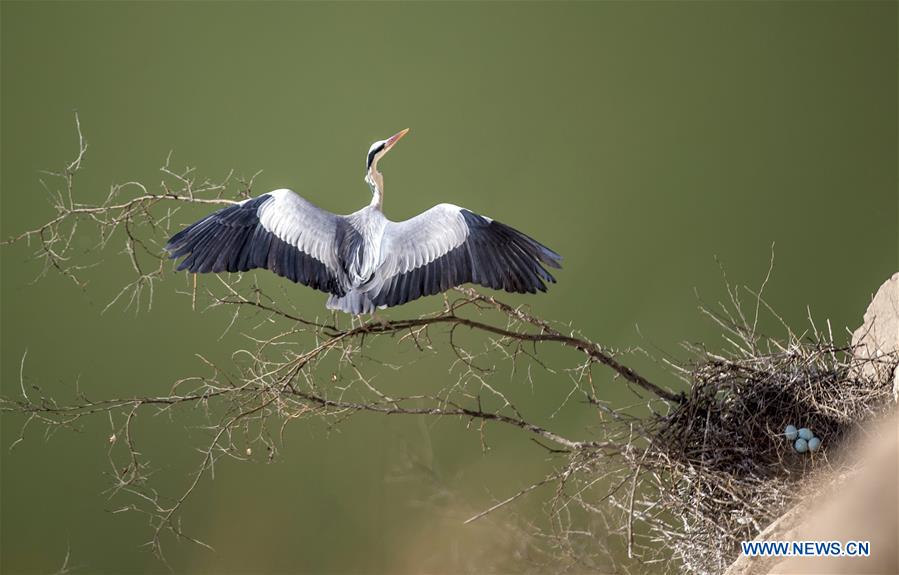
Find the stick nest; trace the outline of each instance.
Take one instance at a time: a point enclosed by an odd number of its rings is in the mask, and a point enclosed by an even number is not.
[[[818,474],[850,472],[851,458],[840,457],[839,448],[861,427],[895,405],[889,376],[899,359],[895,354],[874,359],[858,358],[851,348],[835,346],[831,333],[819,333],[812,322],[812,332],[798,335],[789,330],[786,342],[756,335],[756,320],[747,321],[736,298],[732,298],[736,312],[722,315],[708,312],[723,329],[731,345],[729,354],[716,354],[694,347],[695,361],[682,371],[690,386],[680,402],[665,414],[653,417],[645,430],[646,448],[634,451],[629,462],[641,480],[639,499],[619,506],[629,511],[629,521],[644,523],[646,547],[669,549],[684,569],[696,573],[722,573],[738,554],[740,542],[752,539],[814,487]],[[810,428],[823,443],[817,452],[797,453],[783,432],[788,425]]]

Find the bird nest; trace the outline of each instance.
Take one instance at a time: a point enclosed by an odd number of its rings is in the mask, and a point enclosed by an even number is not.
[[[756,335],[755,320],[747,321],[735,299],[737,314],[711,315],[725,331],[731,346],[729,354],[715,354],[700,348],[693,348],[695,360],[689,366],[678,368],[690,385],[688,391],[665,413],[652,417],[643,431],[644,447],[631,450],[626,457],[639,488],[630,494],[630,501],[619,501],[617,506],[627,512],[629,547],[642,544],[641,559],[648,559],[661,548],[673,552],[678,568],[695,573],[722,573],[739,553],[740,541],[751,540],[806,493],[815,476],[824,472],[846,472],[852,464],[839,448],[858,428],[895,405],[889,378],[882,375],[891,372],[897,361],[895,354],[874,359],[858,358],[851,348],[836,346],[830,333],[820,333],[815,329],[801,335],[789,330],[784,341]],[[822,442],[818,451],[799,453],[784,433],[788,425],[810,428]]]

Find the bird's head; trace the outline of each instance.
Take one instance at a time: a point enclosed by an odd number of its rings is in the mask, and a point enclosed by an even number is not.
[[[407,128],[385,140],[380,140],[373,143],[368,151],[366,159],[366,174],[365,179],[373,189],[373,193],[377,196],[383,193],[383,178],[377,167],[379,160],[404,136],[410,131]],[[376,199],[380,202],[380,197]]]

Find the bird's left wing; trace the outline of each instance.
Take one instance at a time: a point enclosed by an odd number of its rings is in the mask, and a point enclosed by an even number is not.
[[[177,270],[188,270],[194,273],[247,271],[256,268],[265,268],[291,280],[340,297],[345,293],[335,239],[339,216],[319,208],[290,190],[280,189],[228,207],[211,214],[174,235],[165,247],[173,259],[184,257]]]
[[[426,295],[432,295],[469,282],[517,293],[546,291],[545,282],[555,282],[554,278],[543,266],[560,268],[561,256],[523,233],[501,223],[451,204],[440,204],[409,220],[387,224],[380,253],[385,254],[379,271],[380,279],[369,294],[376,306],[392,306],[399,305]]]

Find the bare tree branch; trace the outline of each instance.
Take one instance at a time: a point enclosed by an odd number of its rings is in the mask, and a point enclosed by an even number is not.
[[[153,532],[149,545],[163,560],[162,535],[166,533],[206,546],[183,530],[180,519],[184,506],[221,457],[250,460],[257,445],[273,458],[285,425],[299,418],[322,417],[336,425],[355,413],[457,418],[477,430],[485,446],[488,425],[509,426],[554,446],[546,449],[569,462],[558,471],[472,518],[481,517],[550,482],[564,482],[597,458],[612,456],[630,448],[603,430],[584,438],[571,438],[537,424],[519,410],[500,387],[491,382],[497,360],[508,363],[515,377],[535,386],[535,370],[547,375],[569,373],[572,385],[567,397],[580,396],[587,405],[599,406],[592,370],[597,364],[610,369],[615,378],[644,390],[650,400],[676,404],[684,398],[651,382],[620,361],[614,352],[572,330],[535,316],[525,307],[515,307],[469,288],[459,288],[445,298],[439,311],[416,318],[386,320],[333,317],[326,322],[285,306],[286,299],[269,295],[253,280],[255,274],[219,274],[198,285],[195,277],[189,294],[193,308],[221,309],[232,315],[230,327],[243,333],[250,346],[233,350],[231,366],[200,359],[207,374],[180,378],[164,395],[90,399],[79,391],[71,402],[37,389],[26,393],[23,355],[21,397],[0,399],[0,410],[25,416],[21,440],[28,425],[41,424],[49,431],[77,427],[104,413],[110,424],[109,459],[113,480],[109,496],[132,501],[118,510],[146,514]],[[38,226],[8,238],[3,244],[37,243],[35,258],[44,263],[39,278],[54,269],[84,289],[91,266],[112,264],[99,258],[102,249],[118,244],[134,276],[104,308],[151,309],[156,286],[169,272],[162,246],[172,230],[181,205],[226,206],[251,196],[253,178],[236,178],[232,170],[222,181],[198,180],[194,168],[174,169],[170,153],[160,171],[163,177],[158,194],[136,181],[112,186],[104,201],[94,205],[79,202],[75,183],[88,147],[76,116],[79,152],[60,172],[48,172],[60,185],[48,190],[56,215]],[[153,466],[140,451],[133,423],[141,412],[164,413],[190,406],[208,418],[208,440],[183,491],[173,498],[159,494],[152,485]],[[368,354],[372,339],[389,338],[416,351],[417,356],[446,355],[454,381],[435,394],[395,396],[373,381],[373,371],[399,369]],[[567,347],[583,354],[571,365],[558,370],[540,358],[540,347]],[[73,237],[96,236],[96,248],[80,254],[73,252]]]

